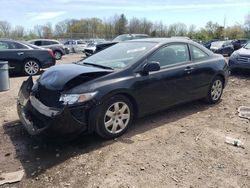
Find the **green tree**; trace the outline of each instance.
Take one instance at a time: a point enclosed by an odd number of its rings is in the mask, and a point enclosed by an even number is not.
[[[119,18],[115,23],[115,33],[118,35],[127,33],[127,26],[128,22],[124,14],[121,14]]]

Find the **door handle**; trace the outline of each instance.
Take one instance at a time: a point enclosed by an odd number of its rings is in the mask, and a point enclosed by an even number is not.
[[[195,69],[193,67],[189,67],[189,66],[185,68],[184,71],[188,74],[189,74]]]
[[[20,55],[19,56],[24,54],[24,52],[20,52],[16,54]]]

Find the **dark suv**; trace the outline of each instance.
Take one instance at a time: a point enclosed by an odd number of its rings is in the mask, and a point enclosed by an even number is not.
[[[232,41],[232,43],[235,51],[236,50],[237,50],[241,48],[249,42],[249,39],[240,39],[236,40]]]
[[[66,54],[66,50],[63,45],[59,41],[55,40],[45,39],[34,39],[36,40],[32,40],[28,41],[28,42],[37,46],[43,47],[44,48],[48,48],[52,50],[55,56],[56,61],[57,60],[59,60],[63,57],[62,56]]]
[[[97,45],[96,44],[96,49],[94,53],[96,53],[102,50],[120,42],[125,41],[136,39],[139,39],[148,38],[149,36],[145,34],[123,34],[121,35],[120,35],[113,39],[112,41],[108,42],[101,43]]]

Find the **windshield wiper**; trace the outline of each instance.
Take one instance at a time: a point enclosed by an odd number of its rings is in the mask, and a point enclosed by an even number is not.
[[[89,63],[85,62],[82,64],[89,65],[97,67],[104,69],[115,70],[112,68],[107,66],[95,64],[93,63]]]

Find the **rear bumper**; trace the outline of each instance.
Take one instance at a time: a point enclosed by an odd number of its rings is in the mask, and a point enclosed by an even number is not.
[[[87,109],[83,106],[71,108],[67,106],[61,109],[48,107],[43,104],[37,99],[31,95],[30,91],[33,84],[31,76],[28,80],[23,83],[19,92],[17,104],[17,110],[20,120],[24,126],[27,131],[32,135],[37,135],[43,133],[53,137],[60,136],[65,136],[78,134],[83,132],[87,130]],[[78,117],[74,111],[81,112],[81,117]]]
[[[55,58],[51,59],[50,61],[46,61],[41,63],[41,68],[46,69],[44,68],[48,68],[55,65],[56,63],[56,62]]]

